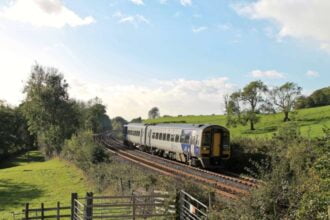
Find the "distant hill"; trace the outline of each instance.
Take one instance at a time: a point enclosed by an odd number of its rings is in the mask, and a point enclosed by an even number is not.
[[[330,106],[326,106],[322,107],[318,107],[297,110],[295,115],[290,117],[295,117],[300,127],[300,130],[303,136],[318,137],[323,135],[323,130],[324,126],[330,127]],[[231,137],[268,137],[272,136],[283,123],[283,113],[276,113],[278,114],[262,115],[261,116],[260,122],[256,124],[256,131],[250,131],[248,126],[244,126],[240,125],[234,128],[229,128],[231,132]],[[202,116],[189,116],[167,117],[163,117],[156,119],[149,120],[145,120],[145,122],[150,123],[175,122],[181,122],[199,124],[216,124],[226,126],[226,115],[204,115]]]

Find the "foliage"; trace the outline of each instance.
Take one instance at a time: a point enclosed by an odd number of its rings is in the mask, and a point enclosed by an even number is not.
[[[301,93],[302,88],[300,87],[296,84],[292,82],[288,82],[284,84],[269,91],[269,96],[271,101],[278,109],[280,111],[284,113],[284,121],[289,121],[289,114],[292,110],[295,105],[296,102],[298,97]]]
[[[34,138],[29,134],[26,120],[24,118],[19,107],[17,108],[13,108],[9,106],[2,102],[0,105],[0,160],[10,155],[14,154],[34,148]]]
[[[327,211],[330,199],[330,186],[329,182],[330,178],[330,160],[329,129],[326,129],[326,135],[318,140],[314,141],[303,140],[297,131],[294,123],[289,123],[285,125],[289,132],[280,132],[271,140],[273,148],[268,148],[265,152],[269,157],[256,164],[258,177],[263,180],[263,184],[252,192],[250,196],[245,197],[228,206],[222,213],[222,219],[326,219],[329,217]]]
[[[158,107],[154,107],[150,109],[148,113],[148,118],[151,119],[159,118],[160,116],[159,108]]]
[[[252,81],[247,85],[240,91],[235,92],[225,98],[225,105],[226,109],[227,125],[231,126],[232,124],[234,127],[239,123],[245,125],[250,121],[250,130],[255,130],[255,124],[260,120],[257,114],[262,108],[266,108],[262,105],[265,101],[263,95],[267,90],[267,86],[263,82],[259,80],[260,81]]]
[[[101,133],[105,131],[113,129],[112,128],[111,121],[109,117],[106,114],[106,106],[102,104],[101,100],[97,98],[93,99],[95,100],[90,100],[87,104],[87,105],[83,110],[84,119],[83,117],[84,125],[84,129],[88,130],[92,130],[95,133]]]
[[[326,87],[315,91],[309,96],[301,96],[299,97],[295,106],[296,109],[308,108],[322,106],[330,105],[330,87]]]
[[[142,118],[140,117],[138,117],[133,119],[129,122],[132,123],[142,123]]]
[[[65,141],[62,153],[62,157],[74,163],[83,170],[86,171],[94,164],[105,162],[109,159],[108,158],[103,149],[101,145],[94,141],[93,134],[91,131],[81,131],[74,135],[70,139]]]
[[[32,68],[31,75],[24,90],[26,94],[26,98],[22,108],[25,116],[28,122],[29,130],[32,134],[37,136],[39,146],[41,147],[47,156],[59,154],[65,139],[69,138],[77,128],[79,123],[74,110],[72,104],[69,100],[67,89],[68,89],[68,85],[57,69],[53,68],[46,68],[36,64]]]

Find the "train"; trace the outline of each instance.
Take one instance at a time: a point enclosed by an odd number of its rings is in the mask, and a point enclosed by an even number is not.
[[[194,166],[208,169],[221,168],[223,161],[230,159],[231,154],[230,139],[230,134],[228,129],[219,125],[205,124],[187,124],[165,123],[152,124],[142,123],[130,123],[124,126],[124,144],[128,146],[137,148],[143,151],[178,161]]]

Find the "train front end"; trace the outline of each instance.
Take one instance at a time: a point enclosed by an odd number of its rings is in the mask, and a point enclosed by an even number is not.
[[[221,166],[221,161],[229,159],[231,155],[230,140],[230,136],[229,131],[225,128],[220,126],[214,125],[207,127],[203,129],[202,133],[201,146],[201,157],[203,164],[205,168],[216,168]]]

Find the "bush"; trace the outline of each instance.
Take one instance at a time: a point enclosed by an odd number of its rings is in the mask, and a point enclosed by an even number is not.
[[[85,171],[87,171],[94,164],[107,161],[108,157],[105,153],[103,148],[101,145],[94,141],[92,131],[81,131],[77,134],[72,136],[71,139],[65,141],[64,148],[63,146],[62,156],[66,159],[75,163],[79,167]]]
[[[267,154],[269,158],[255,166],[261,179],[263,180],[264,184],[258,188],[252,191],[250,195],[227,206],[220,214],[222,219],[326,219],[329,217],[327,211],[330,199],[330,140],[329,129],[325,129],[325,135],[322,139],[310,141],[304,140],[295,132],[294,124],[287,124],[287,132],[279,132],[271,141],[273,148],[269,148]]]

